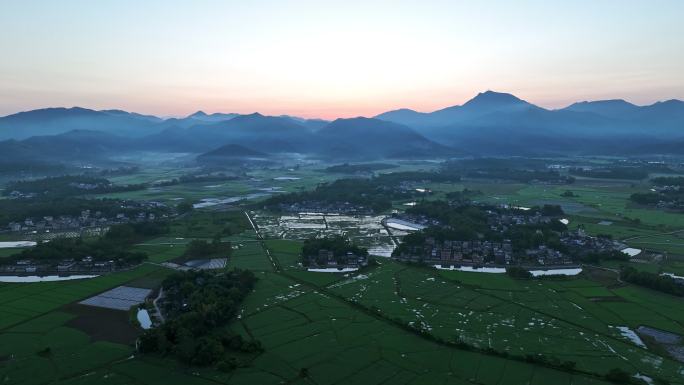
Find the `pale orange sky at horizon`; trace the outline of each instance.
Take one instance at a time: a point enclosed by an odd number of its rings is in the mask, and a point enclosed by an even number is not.
[[[128,105],[124,102],[119,105],[114,105],[109,102],[95,103],[88,102],[57,105],[38,105],[20,110],[6,112],[3,116],[25,111],[36,109],[58,107],[78,107],[96,110],[103,110],[116,109],[167,118],[174,117],[185,117],[198,111],[202,111],[208,114],[217,113],[230,113],[249,114],[257,112],[268,116],[288,115],[311,119],[333,120],[337,118],[370,117],[389,111],[403,108],[407,108],[420,112],[431,112],[444,108],[463,104],[477,95],[491,89],[487,88],[469,93],[454,93],[453,97],[446,96],[442,99],[429,101],[413,100],[414,104],[410,104],[412,100],[406,99],[408,104],[397,104],[375,105],[365,104],[361,105],[353,101],[326,106],[308,104],[302,107],[292,106],[285,101],[281,103],[275,100],[262,102],[263,108],[252,108],[250,103],[231,101],[223,103],[203,99],[202,103],[148,103],[133,98],[134,102]],[[677,98],[676,96],[633,99],[608,95],[597,95],[593,98],[579,97],[575,99],[562,97],[550,98],[545,101],[538,100],[533,97],[527,97],[523,94],[494,89],[492,91],[509,93],[538,106],[548,109],[554,109],[563,108],[575,102],[614,99],[623,99],[633,104],[640,105],[646,105]]]
[[[118,109],[160,116],[184,116],[197,111],[278,114],[327,119],[374,115],[401,107],[427,112],[463,103],[485,90],[511,93],[544,108],[560,108],[581,100],[624,99],[639,106],[670,99],[684,99],[683,1],[581,0],[570,2],[531,0],[511,1],[387,0],[293,0],[286,2],[258,0],[247,2],[153,0],[142,2],[69,0],[50,2],[7,0],[0,4],[0,116],[38,108],[78,106],[95,109]]]

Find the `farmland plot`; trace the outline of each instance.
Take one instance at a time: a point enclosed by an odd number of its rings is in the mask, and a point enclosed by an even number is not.
[[[381,223],[384,216],[355,216],[307,213],[302,213],[279,216],[272,215],[265,213],[254,213],[253,218],[263,236],[268,239],[279,239],[302,240],[314,237],[346,236],[354,243],[369,250],[369,254],[384,257],[389,257],[396,246],[390,235]]]
[[[548,281],[544,280],[516,281],[500,275],[456,272],[436,272],[430,269],[409,268],[393,263],[386,263],[370,274],[333,284],[330,289],[364,306],[376,308],[386,317],[398,320],[445,339],[457,339],[481,348],[491,348],[514,355],[541,354],[562,360],[575,362],[580,369],[598,373],[608,368],[620,367],[626,370],[636,370],[652,377],[675,379],[684,368],[684,364],[648,351],[643,345],[635,342],[624,330],[641,323],[675,327],[664,315],[643,308],[643,303],[630,301],[626,295],[622,301],[595,302],[573,290],[572,284],[586,285],[591,283],[583,280]],[[480,281],[477,285],[458,281],[464,275],[478,276]],[[507,289],[488,283],[500,279],[505,282]]]

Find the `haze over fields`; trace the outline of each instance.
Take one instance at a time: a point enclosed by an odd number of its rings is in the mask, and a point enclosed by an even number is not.
[[[684,102],[672,99],[640,107],[620,99],[574,103],[562,109],[548,110],[506,93],[487,91],[478,94],[461,106],[453,106],[427,113],[406,109],[389,111],[373,117],[337,119],[330,121],[289,116],[266,116],[259,114],[216,113],[209,115],[200,111],[182,118],[163,118],[118,110],[93,110],[76,107],[40,109],[0,117],[0,147],[5,155],[4,161],[102,161],[115,154],[146,151],[193,153],[204,153],[226,146],[242,146],[244,151],[238,151],[232,156],[248,157],[251,152],[260,154],[262,158],[287,153],[295,153],[315,158],[354,160],[388,158],[405,159],[460,156],[497,155],[559,155],[682,154],[684,141]]]

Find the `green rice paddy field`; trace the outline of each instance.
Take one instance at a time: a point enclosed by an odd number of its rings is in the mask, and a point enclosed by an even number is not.
[[[281,270],[276,271],[260,243],[246,233],[233,239],[241,245],[230,265],[255,270],[259,280],[257,287],[242,306],[239,319],[230,326],[234,331],[261,341],[266,351],[244,367],[227,374],[207,369],[187,368],[165,358],[134,355],[133,346],[97,340],[68,324],[74,317],[64,306],[123,283],[143,287],[169,273],[149,263],[134,270],[85,281],[31,284],[5,284],[0,287],[0,300],[3,306],[0,329],[0,376],[4,383],[21,384],[150,384],[165,381],[172,384],[204,383],[249,384],[309,383],[314,384],[415,384],[436,383],[459,384],[604,384],[599,377],[609,369],[616,367],[681,384],[683,365],[633,343],[612,326],[636,327],[643,324],[684,334],[684,310],[679,299],[629,286],[607,287],[587,279],[516,281],[503,275],[441,271],[388,262],[353,275],[309,273],[297,268],[298,242],[275,240],[265,243]],[[443,345],[398,326],[397,321],[420,324],[431,333],[446,340],[460,339],[476,346],[510,352],[509,359]],[[567,372],[514,358],[527,353],[535,353],[577,363],[577,371]],[[138,247],[149,252],[153,263],[175,258],[184,246],[151,243]],[[299,376],[304,367],[309,377]]]
[[[149,254],[148,262],[132,270],[87,280],[23,284],[0,283],[0,384],[315,384],[397,384],[574,385],[607,384],[602,375],[614,367],[664,383],[684,384],[684,365],[658,349],[638,343],[626,331],[645,325],[684,335],[684,308],[682,299],[618,282],[614,279],[600,280],[589,274],[565,279],[514,280],[505,275],[438,270],[400,264],[381,259],[379,264],[354,274],[308,273],[299,267],[300,242],[284,240],[260,240],[238,213],[199,212],[173,223],[170,234],[133,247]],[[178,258],[192,239],[210,239],[218,234],[236,246],[227,268],[251,269],[259,278],[256,288],[243,303],[238,319],[229,326],[233,331],[261,342],[265,351],[230,373],[187,367],[165,357],[137,355],[132,343],[116,342],[77,327],[73,303],[120,285],[154,288],[171,272],[159,263]],[[432,185],[434,199],[465,187],[482,190],[482,200],[526,206],[548,203],[563,204],[572,227],[582,223],[589,233],[608,233],[634,247],[684,255],[683,215],[630,206],[627,197],[645,186],[580,180],[573,186],[556,186],[488,183],[481,181]],[[122,194],[134,199],[191,199],[253,192],[255,185],[232,182],[223,187],[206,188],[211,183],[171,186],[168,191],[142,191]],[[309,169],[296,172],[266,170],[253,176],[269,183],[279,176],[293,176],[301,179],[276,181],[286,192],[304,189],[334,177]],[[171,170],[116,178],[118,183],[139,183],[183,174]],[[676,258],[659,265],[643,265],[646,271],[684,273],[684,263]],[[565,370],[524,357],[541,355],[551,361],[576,363]],[[471,350],[453,344],[458,340],[476,348]],[[565,190],[572,190],[578,197],[561,197]],[[11,254],[9,250],[1,250],[0,257]],[[415,169],[426,165],[407,165]]]

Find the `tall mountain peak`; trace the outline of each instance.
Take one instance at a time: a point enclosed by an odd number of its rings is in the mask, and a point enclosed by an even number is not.
[[[479,105],[504,104],[528,104],[528,103],[509,93],[504,93],[487,90],[489,91],[482,92],[464,104],[463,106],[475,105]]]
[[[200,110],[198,110],[198,111],[188,116],[190,118],[203,118],[208,116],[204,111]]]

